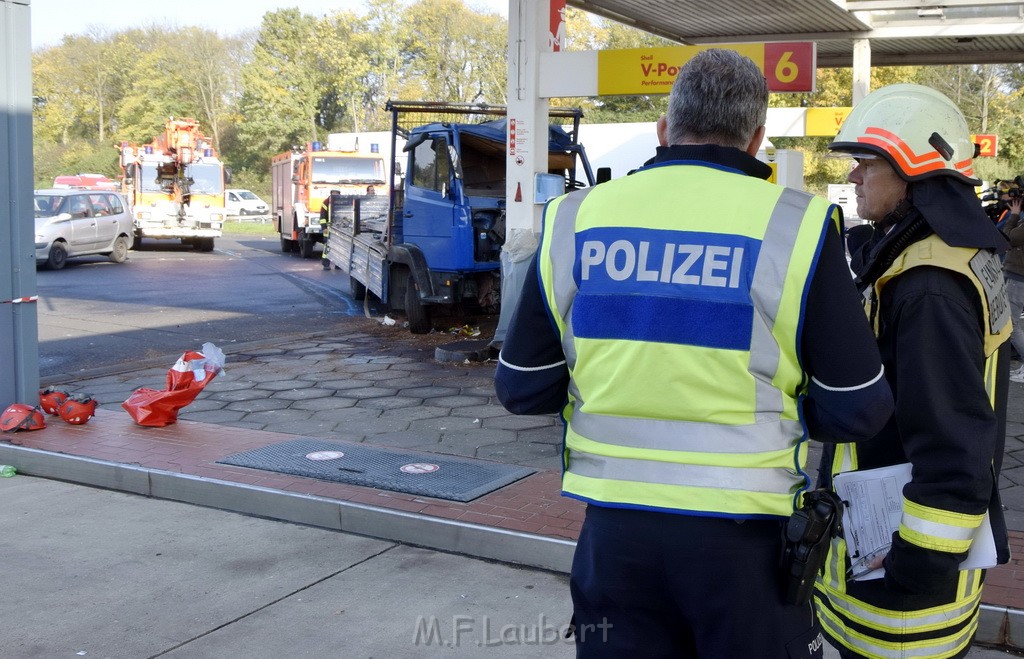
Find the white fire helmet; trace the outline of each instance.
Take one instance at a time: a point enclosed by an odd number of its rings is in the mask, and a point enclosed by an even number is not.
[[[946,96],[928,87],[914,84],[896,84],[881,88],[869,94],[853,108],[829,149],[854,155],[859,153],[880,155],[888,161],[902,178],[911,181],[937,176],[949,175],[975,186],[982,184],[974,175],[973,159],[978,153],[961,110]]]

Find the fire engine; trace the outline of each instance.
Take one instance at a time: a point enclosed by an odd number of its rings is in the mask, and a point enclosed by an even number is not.
[[[308,142],[303,149],[297,149],[274,156],[271,163],[272,185],[271,209],[281,240],[281,250],[286,253],[297,249],[303,258],[311,258],[315,244],[324,242],[319,217],[322,203],[335,188],[344,196],[360,196],[387,195],[390,186],[386,183],[388,169],[378,143],[363,139],[361,145],[358,134],[331,134],[326,150],[320,142]]]
[[[220,238],[225,217],[224,200],[225,186],[230,177],[209,139],[201,132],[199,122],[193,119],[171,119],[166,123],[164,132],[149,143],[141,146],[125,142],[120,145],[121,184],[123,194],[131,206],[135,229],[135,249],[139,248],[142,238],[178,239],[200,251],[213,251],[215,238]]]

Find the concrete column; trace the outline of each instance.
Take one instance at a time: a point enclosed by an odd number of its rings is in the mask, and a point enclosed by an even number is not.
[[[854,106],[871,91],[871,51],[869,39],[858,39],[853,41],[853,95],[852,102]]]
[[[0,0],[0,202],[0,271],[0,410],[15,402],[35,405],[38,401],[39,374],[38,361],[38,336],[36,303],[32,299],[36,294],[33,212],[32,107],[30,22],[29,0]]]
[[[541,52],[549,51],[550,0],[509,0],[508,24],[508,131],[506,210],[506,241],[501,254],[502,281],[501,312],[493,341],[498,344],[503,341],[538,242],[543,205],[534,203],[535,172],[547,172],[548,101],[539,97],[539,64]]]

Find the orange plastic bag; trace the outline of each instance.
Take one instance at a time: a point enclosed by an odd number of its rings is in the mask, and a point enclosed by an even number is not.
[[[166,389],[161,391],[147,388],[141,388],[132,393],[122,406],[138,425],[156,427],[165,426],[176,422],[178,411],[193,402],[200,392],[216,375],[222,371],[225,360],[223,352],[211,343],[205,343],[202,352],[187,351],[182,355],[167,373]]]

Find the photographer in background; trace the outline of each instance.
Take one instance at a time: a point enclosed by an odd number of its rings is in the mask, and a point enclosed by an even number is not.
[[[1024,326],[1021,319],[1021,314],[1024,309],[1024,227],[1020,224],[1022,204],[1024,200],[1024,181],[1019,175],[1007,187],[1000,189],[999,204],[1005,208],[999,217],[997,224],[1010,241],[1011,249],[1007,252],[1004,263],[1004,271],[1013,329],[1011,336],[1011,343],[1019,358],[1024,362]],[[1024,383],[1024,363],[1020,367],[1010,372],[1010,381]]]

